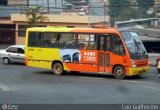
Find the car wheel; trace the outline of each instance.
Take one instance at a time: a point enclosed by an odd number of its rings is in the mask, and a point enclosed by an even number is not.
[[[3,58],[3,63],[7,65],[7,64],[11,63],[10,62],[9,58]]]
[[[115,77],[115,78],[119,79],[123,79],[124,78],[126,73],[124,68],[122,66],[118,66],[114,68],[113,73]]]
[[[56,75],[61,75],[63,72],[63,67],[61,63],[55,63],[52,68],[53,69],[53,73]]]

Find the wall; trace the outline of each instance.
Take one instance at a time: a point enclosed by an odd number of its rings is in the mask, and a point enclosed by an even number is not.
[[[8,0],[8,5],[13,5],[17,6],[18,5],[27,5],[27,0]]]
[[[67,14],[55,15],[51,15],[45,14],[43,15],[49,18],[49,23],[85,23],[85,24],[89,22],[89,17],[93,17],[91,18],[95,20],[92,20],[92,24],[93,23],[103,22],[104,20],[104,16],[82,16],[76,15],[72,13],[69,14],[65,13]],[[26,22],[27,20],[26,16],[24,15],[26,14],[11,14],[11,21],[16,22]],[[109,22],[109,16],[106,16],[106,21]],[[45,22],[48,23],[48,21]]]
[[[60,15],[52,15],[44,14],[44,16],[47,16],[49,20],[50,21],[45,21],[44,23],[40,23],[40,25],[50,26],[54,25],[59,26],[71,26],[80,28],[83,27],[88,27],[89,23],[88,23],[89,21],[89,17],[91,16],[80,16],[73,13],[63,13]],[[21,25],[26,25],[27,23],[27,19],[26,15],[22,14],[11,14],[11,21],[15,23],[16,25],[16,44],[24,44],[25,37],[19,37],[18,34],[18,26]],[[102,16],[93,16],[91,17],[95,19],[93,20],[92,18],[90,22],[96,24],[102,24],[102,23],[104,19],[104,17]],[[106,17],[107,21],[109,21],[109,17],[110,16]]]
[[[53,26],[73,26],[78,28],[87,27],[88,27],[88,24],[78,24],[64,23],[53,23],[55,24],[49,23],[43,23],[40,25],[46,25],[51,26],[55,25]],[[21,25],[25,25],[23,24],[16,24],[16,31],[17,29],[16,36],[16,44],[22,44],[22,46],[25,42],[25,36],[24,36],[19,37],[18,34],[18,26]]]

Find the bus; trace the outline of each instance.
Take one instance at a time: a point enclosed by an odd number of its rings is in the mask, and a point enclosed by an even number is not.
[[[26,32],[25,47],[25,64],[28,66],[49,69],[51,69],[55,75],[60,75],[66,71],[74,71],[75,73],[80,72],[78,73],[84,72],[96,74],[110,74],[115,76],[115,78],[122,79],[126,76],[134,76],[134,75],[138,76],[145,73],[149,70],[149,61],[147,52],[143,44],[139,38],[137,33],[126,29],[108,28],[101,27],[87,28],[78,28],[56,27],[36,27],[32,28],[28,28]]]

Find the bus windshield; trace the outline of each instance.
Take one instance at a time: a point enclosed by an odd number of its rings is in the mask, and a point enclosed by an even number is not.
[[[123,38],[128,49],[131,56],[132,57],[136,56],[145,55],[147,54],[146,50],[142,42],[139,38],[137,34],[138,33],[133,32],[129,32],[125,31],[123,32],[121,32],[121,34]]]

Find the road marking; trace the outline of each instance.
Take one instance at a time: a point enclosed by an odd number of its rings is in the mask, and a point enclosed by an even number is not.
[[[6,86],[2,84],[0,84],[0,91],[9,91],[10,90],[9,87]]]

